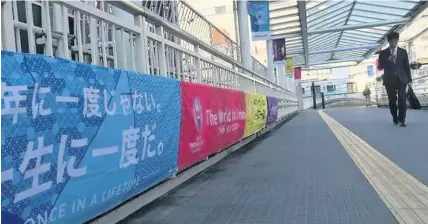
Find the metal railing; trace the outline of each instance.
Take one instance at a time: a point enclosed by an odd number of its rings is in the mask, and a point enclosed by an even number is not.
[[[202,41],[212,46],[217,50],[242,63],[240,56],[240,46],[226,34],[215,26],[190,5],[184,1],[167,1],[163,0],[161,1],[157,0],[155,1],[143,1],[142,6],[149,10],[166,19],[171,21],[184,31],[192,35]],[[260,62],[256,58],[252,57],[252,70],[265,78],[269,78],[267,67]],[[222,43],[218,44],[213,40],[214,36],[218,36]],[[165,4],[171,5],[164,10],[162,6]]]
[[[319,109],[323,109],[332,105],[337,104],[343,102],[345,106],[358,105],[366,105],[366,99],[362,92],[350,92],[346,89],[336,89],[337,92],[346,92],[342,93],[331,94],[323,92],[317,92],[313,95],[303,98],[304,109],[310,109],[308,108]],[[371,94],[369,105],[370,105],[376,102],[376,97],[372,96],[376,94]]]
[[[415,94],[420,102],[422,107],[427,108],[428,108],[428,67],[426,67],[419,70],[415,71],[414,70],[413,86],[413,90]],[[387,107],[388,105],[388,99],[385,87],[383,85],[382,81],[378,81],[376,87],[376,101],[378,106],[381,107]]]
[[[141,6],[128,1],[99,2],[95,4],[76,1],[43,1],[39,2],[29,1],[2,1],[2,50],[43,54],[69,59],[91,64],[137,71],[148,74],[157,75],[211,85],[219,87],[259,93],[277,98],[296,102],[295,94],[267,79],[263,72],[260,64],[253,63],[256,69],[251,70],[244,67],[237,59],[237,50],[224,51],[208,43],[206,38],[198,35],[209,29],[217,29],[188,5],[180,1],[144,1]],[[184,20],[195,17],[193,25],[184,25]],[[239,47],[229,39],[232,49]],[[197,29],[206,29],[203,32]]]

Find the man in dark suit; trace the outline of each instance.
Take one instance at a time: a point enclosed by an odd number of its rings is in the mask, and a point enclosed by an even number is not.
[[[411,85],[412,79],[410,69],[408,56],[406,50],[398,47],[397,46],[399,39],[399,33],[393,32],[389,34],[388,33],[387,37],[389,44],[388,48],[380,52],[379,57],[379,69],[384,69],[383,82],[387,92],[389,103],[389,107],[391,114],[393,118],[393,123],[397,125],[399,122],[401,126],[406,126],[406,111],[407,107],[406,102],[406,97],[407,87]],[[397,92],[398,94],[398,117],[397,114]]]

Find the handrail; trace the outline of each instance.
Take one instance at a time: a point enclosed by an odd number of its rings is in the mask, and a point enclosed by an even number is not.
[[[428,75],[423,75],[425,76],[421,76],[413,79],[414,80],[412,81],[417,80],[424,78],[428,78]]]
[[[186,32],[181,29],[160,16],[156,14],[151,11],[137,5],[127,0],[121,0],[117,1],[112,1],[108,3],[112,5],[128,12],[135,15],[135,14],[145,16],[149,20],[155,25],[160,25],[167,29],[169,33],[173,34],[180,38],[197,45],[204,50],[221,59],[229,63],[233,64],[237,66],[244,71],[250,73],[254,78],[254,76],[260,79],[268,84],[273,86],[289,94],[294,95],[292,92],[282,87],[262,76],[254,72],[249,68],[247,68],[238,61],[233,58],[226,55],[214,48],[210,45]]]

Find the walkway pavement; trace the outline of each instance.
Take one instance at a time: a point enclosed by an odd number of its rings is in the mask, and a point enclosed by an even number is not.
[[[428,223],[428,133],[428,111],[409,111],[408,128],[394,127],[389,119],[387,110],[375,108],[344,108],[327,110],[326,112],[308,111],[298,115],[279,129],[269,134],[266,138],[238,151],[177,189],[146,207],[123,222],[131,224],[189,224],[204,223],[265,224],[284,223],[288,224],[359,223],[363,224],[378,223],[386,224],[401,223]]]

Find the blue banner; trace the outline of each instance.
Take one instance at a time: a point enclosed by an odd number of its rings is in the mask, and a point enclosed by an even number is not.
[[[132,196],[158,183],[174,174],[177,169],[180,120],[181,116],[181,99],[177,80],[96,66],[40,55],[19,54],[2,51],[2,140],[1,145],[2,223],[14,224],[35,223],[81,223],[110,209]]]
[[[252,34],[252,40],[267,40],[271,38],[270,24],[269,11],[269,1],[248,1],[248,13],[250,17],[251,30]]]

